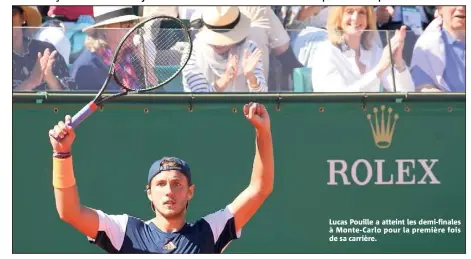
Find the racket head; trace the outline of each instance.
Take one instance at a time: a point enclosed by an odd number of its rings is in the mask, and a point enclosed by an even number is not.
[[[118,45],[114,55],[110,71],[117,83],[128,91],[139,92],[144,92],[154,90],[165,85],[178,76],[186,65],[190,58],[193,47],[189,29],[182,20],[169,16],[157,15],[145,19],[138,23],[129,30]]]

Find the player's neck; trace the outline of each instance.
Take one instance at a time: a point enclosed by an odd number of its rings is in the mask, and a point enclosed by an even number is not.
[[[183,228],[186,222],[184,215],[180,217],[170,219],[164,218],[164,217],[160,215],[156,215],[156,216],[152,221],[161,231],[166,232],[174,232],[178,231]]]

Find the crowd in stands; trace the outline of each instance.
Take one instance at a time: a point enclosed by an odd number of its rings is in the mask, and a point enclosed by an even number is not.
[[[193,50],[190,61],[177,79],[163,90],[173,92],[337,92],[465,92],[465,34],[466,14],[464,6],[241,6],[138,6],[12,6],[13,35],[13,91],[97,91],[103,85],[109,69],[112,55],[122,37],[135,23],[146,17],[159,14],[169,15],[187,21],[193,31]],[[134,78],[133,64],[127,64],[130,72],[129,77]],[[113,81],[109,90],[119,90],[120,86]]]

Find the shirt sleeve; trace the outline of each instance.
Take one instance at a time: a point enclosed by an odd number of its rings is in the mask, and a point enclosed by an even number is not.
[[[433,54],[428,52],[425,48],[418,44],[417,43],[413,51],[413,55],[411,61],[411,75],[413,80],[415,84],[418,89],[425,85],[438,85],[428,74],[434,74],[432,73],[426,73],[432,71],[430,59],[429,61],[428,57]]]
[[[109,253],[118,253],[120,250],[124,241],[128,219],[128,215],[109,215],[97,209],[97,213],[99,217],[99,226],[97,235],[95,239],[88,238],[89,242],[96,245],[100,247],[104,250]]]
[[[194,48],[190,57],[190,58],[185,67],[182,71],[184,92],[214,92],[216,91],[213,85],[208,83],[207,79],[205,77],[198,66],[196,60],[196,53]]]
[[[268,91],[268,87],[265,79],[264,72],[262,57],[260,57],[259,61],[258,61],[255,69],[253,74],[257,79],[257,81],[258,87],[254,88],[249,87],[249,91],[252,92],[266,92]],[[249,46],[250,53],[252,54],[256,51],[257,47],[257,45],[256,44],[252,42]]]
[[[412,77],[417,88],[420,88],[421,86],[428,85],[435,85],[435,83],[432,78],[429,77],[422,68],[423,67],[416,66],[411,69],[411,71]]]
[[[235,227],[235,222],[234,217],[227,207],[204,217],[203,218],[210,226],[213,235],[214,241],[215,249],[217,253],[221,253],[224,248],[234,239],[239,239],[241,235],[241,230],[237,233]]]
[[[385,90],[389,92],[402,92],[415,92],[415,88],[413,80],[408,67],[407,67],[401,72],[399,72],[395,67],[394,69],[394,73],[395,79],[396,89],[394,89],[394,83],[392,77],[392,73],[391,68],[389,68],[383,73],[382,80],[382,84]]]
[[[391,65],[383,73],[381,77],[381,84],[386,92],[415,92],[415,87],[409,68],[406,64],[405,70],[400,71],[396,68],[392,69]],[[372,64],[376,66],[380,61],[382,57],[383,53],[381,48],[375,47],[375,54],[376,60],[374,64]],[[395,79],[393,82],[393,75]]]

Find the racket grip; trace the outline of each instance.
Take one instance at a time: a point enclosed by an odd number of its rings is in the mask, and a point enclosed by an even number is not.
[[[93,102],[91,102],[85,106],[78,112],[72,117],[70,125],[74,129],[90,115],[97,109],[97,105]]]

